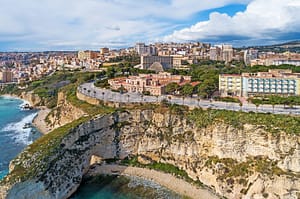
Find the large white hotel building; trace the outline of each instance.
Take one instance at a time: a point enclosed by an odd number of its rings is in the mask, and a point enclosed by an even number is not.
[[[249,73],[244,73],[241,75],[233,74],[223,74],[219,76],[219,91],[222,97],[230,96],[245,97],[249,97],[259,95],[278,95],[285,96],[296,95],[300,95],[300,73],[294,73],[290,70],[273,69],[267,72]]]

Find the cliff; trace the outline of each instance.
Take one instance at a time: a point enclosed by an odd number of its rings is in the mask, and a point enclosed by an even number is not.
[[[58,94],[57,105],[49,114],[46,119],[47,124],[50,129],[55,129],[71,122],[76,120],[80,118],[86,114],[83,110],[75,106],[68,101],[65,92],[59,92]]]
[[[146,164],[153,162],[169,163],[175,165],[186,172],[193,180],[199,180],[219,194],[229,198],[300,198],[300,140],[299,136],[281,131],[277,133],[269,133],[262,125],[244,124],[239,128],[222,120],[215,120],[206,125],[200,125],[190,117],[176,112],[166,110],[160,111],[148,109],[140,110],[120,111],[111,114],[107,114],[91,119],[85,118],[70,125],[59,129],[45,136],[29,147],[12,162],[10,168],[10,173],[0,184],[0,198],[68,198],[79,186],[82,178],[90,166],[92,157],[96,156],[102,159],[123,159],[127,157],[137,157],[141,163]]]
[[[33,91],[29,92],[22,92],[20,96],[19,97],[29,102],[31,106],[39,106],[42,101],[42,100],[38,95],[33,93]]]

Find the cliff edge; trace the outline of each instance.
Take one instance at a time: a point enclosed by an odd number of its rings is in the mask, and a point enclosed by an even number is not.
[[[195,121],[195,111],[186,115],[179,112],[168,110],[135,109],[131,110],[125,110],[99,116],[92,119],[83,117],[46,135],[31,145],[15,159],[11,162],[10,173],[0,184],[0,198],[52,198],[67,198],[73,194],[79,186],[83,176],[90,167],[92,155],[104,159],[122,159],[136,157],[142,165],[157,162],[171,164],[186,172],[189,177],[206,185],[220,195],[230,198],[276,198],[297,199],[300,195],[300,137],[295,134],[286,133],[280,130],[276,133],[270,133],[262,125],[245,124],[233,125],[219,118],[209,122]]]

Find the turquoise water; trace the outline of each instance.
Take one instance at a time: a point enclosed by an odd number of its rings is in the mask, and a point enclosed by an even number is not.
[[[0,96],[0,181],[8,172],[9,162],[21,152],[26,146],[30,144],[41,135],[35,128],[29,128],[23,129],[24,125],[31,122],[36,115],[37,111],[35,110],[26,111],[20,109],[20,105],[24,102],[22,100]]]
[[[2,97],[0,95],[0,181],[8,172],[9,162],[21,152],[29,144],[42,135],[34,128],[25,129],[23,128],[26,123],[30,123],[36,115],[37,111],[33,110],[28,111],[24,111],[19,108],[23,101],[18,99]],[[107,176],[99,176],[94,178],[85,179],[82,183],[79,189],[71,198],[74,199],[150,199],[154,198],[175,199],[179,199],[183,197],[161,186],[154,182],[138,178],[129,177]]]
[[[113,176],[97,176],[97,177],[86,179],[84,180],[79,189],[70,199],[159,199],[179,199],[183,198],[183,197],[161,186],[154,182],[139,178],[135,177]]]

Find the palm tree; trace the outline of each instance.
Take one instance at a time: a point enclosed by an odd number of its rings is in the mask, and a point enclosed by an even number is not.
[[[256,112],[258,112],[258,108],[260,105],[260,103],[256,102],[255,104],[256,108]]]
[[[240,102],[239,101],[240,111],[242,111],[243,104],[244,103]]]
[[[274,111],[276,103],[273,101],[271,103],[273,111],[272,109],[273,114],[274,112]]]
[[[200,107],[200,97],[197,98],[198,103],[198,107]]]
[[[141,102],[143,102],[143,97],[144,97],[142,93],[141,95]]]

